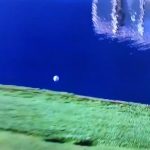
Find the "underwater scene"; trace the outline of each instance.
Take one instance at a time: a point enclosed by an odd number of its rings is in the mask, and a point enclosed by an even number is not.
[[[149,65],[150,61],[149,41],[149,26],[150,4],[149,0],[94,0],[95,1],[87,0],[60,0],[12,0],[0,0],[0,17],[1,21],[0,28],[0,47],[1,51],[0,60],[0,83],[2,84],[17,85],[48,89],[60,91],[65,91],[88,96],[99,97],[113,99],[119,99],[127,101],[134,101],[148,104],[150,97],[150,69]],[[59,82],[54,82],[53,79],[54,75],[59,77]]]
[[[0,104],[0,150],[150,150],[150,65],[150,0],[0,0]]]

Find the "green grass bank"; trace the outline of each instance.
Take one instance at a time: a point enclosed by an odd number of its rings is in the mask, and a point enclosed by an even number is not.
[[[20,145],[28,145],[28,150],[40,150],[44,149],[49,150],[98,150],[132,150],[143,149],[150,150],[150,107],[146,105],[108,101],[101,99],[96,100],[91,98],[77,96],[73,94],[65,93],[21,87],[13,86],[5,86],[1,85],[0,88],[0,150],[27,150],[24,146],[20,147]]]

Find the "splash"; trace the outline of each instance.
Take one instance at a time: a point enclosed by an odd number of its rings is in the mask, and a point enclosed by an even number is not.
[[[92,19],[94,27],[95,32],[98,34],[105,35],[107,38],[116,39],[119,41],[130,41],[131,45],[131,46],[135,46],[139,49],[142,50],[149,49],[150,47],[150,0],[93,0],[92,7]]]

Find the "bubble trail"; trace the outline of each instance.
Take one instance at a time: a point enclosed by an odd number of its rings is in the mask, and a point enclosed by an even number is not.
[[[144,10],[145,6],[145,0],[140,0],[140,5],[139,3],[140,9],[140,13],[138,27],[138,31],[141,36],[143,36],[144,32],[144,22],[145,8]]]
[[[94,30],[97,34],[104,35],[108,38],[115,39],[116,39],[120,42],[126,41],[130,41],[131,42],[131,46],[135,46],[140,50],[150,49],[150,28],[149,30],[150,23],[150,0],[93,0],[92,7],[92,18],[94,29]]]
[[[119,7],[117,1],[118,0],[112,0],[112,11],[111,15],[112,19],[112,32],[115,34],[117,32],[118,28],[118,18],[117,15],[118,17],[117,12],[117,7]]]

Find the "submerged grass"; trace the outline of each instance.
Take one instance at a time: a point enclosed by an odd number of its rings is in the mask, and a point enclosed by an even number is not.
[[[32,136],[28,136],[23,134],[19,134],[8,132],[1,131],[0,134],[0,150],[126,150],[125,148],[113,147],[106,146],[104,145],[89,147],[83,147],[75,145],[74,145],[71,143],[65,143],[63,144],[51,142],[46,142],[42,141],[42,139],[38,137]]]
[[[50,142],[67,143],[73,143],[77,145],[85,146],[89,146],[89,148],[101,146],[103,145],[108,146],[115,147],[116,150],[120,147],[131,149],[150,149],[150,108],[146,105],[109,102],[99,98],[97,102],[91,98],[81,97],[66,93],[60,93],[51,91],[28,88],[19,87],[11,86],[0,86],[0,129],[4,131],[9,131],[27,134],[41,137],[44,141]]]

